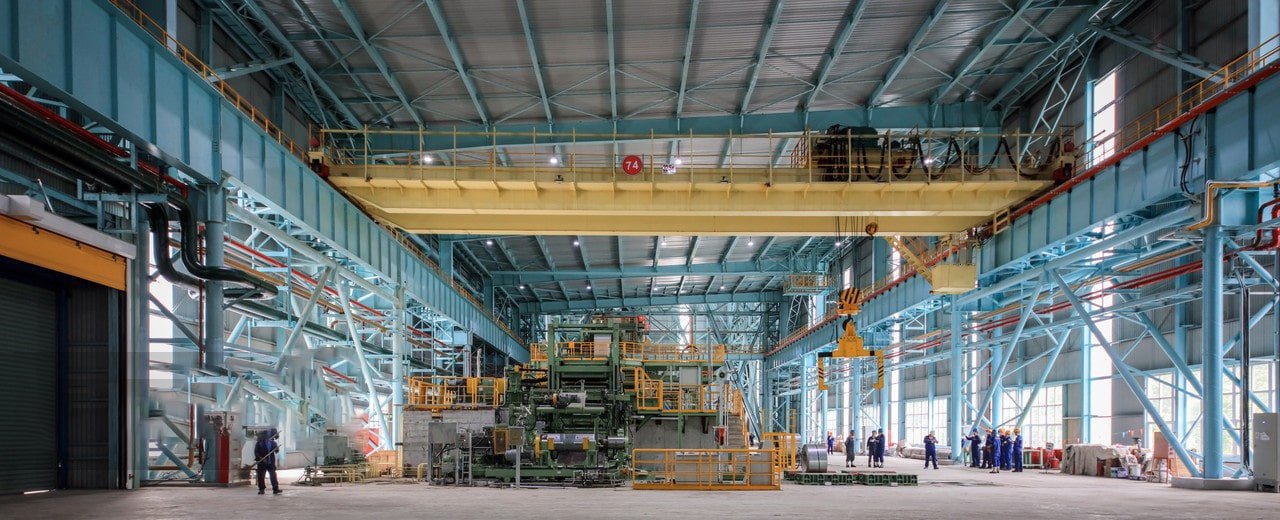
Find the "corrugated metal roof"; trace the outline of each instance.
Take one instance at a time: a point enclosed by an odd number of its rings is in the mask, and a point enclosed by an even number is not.
[[[431,13],[421,0],[346,0],[363,28],[429,124],[451,124],[480,118]],[[605,3],[581,0],[525,1],[543,78],[554,101],[553,116],[558,122],[611,117]],[[506,0],[443,1],[438,4],[488,116],[509,123],[546,122],[543,108],[523,109],[541,101],[521,19],[514,3]],[[614,39],[617,67],[619,117],[673,117],[691,10],[691,0],[615,1],[614,6]],[[702,0],[695,29],[683,116],[738,113],[773,0]],[[346,98],[362,99],[366,92],[391,99],[380,108],[365,101],[352,108],[371,119],[399,102],[367,51],[352,38],[353,31],[332,0],[259,0],[263,8],[303,55]],[[858,3],[847,0],[795,0],[784,3],[748,111],[785,112],[799,108],[846,16]],[[842,109],[863,104],[939,0],[862,0],[867,6],[842,53],[831,67],[828,82],[812,109]],[[917,102],[929,98],[916,95],[930,77],[940,85],[975,51],[991,29],[1011,14],[1011,6],[986,0],[952,0],[923,40],[918,56],[907,61],[880,101]],[[995,46],[978,57],[972,70],[1007,74],[1024,65],[1033,53],[1087,7],[1050,4],[1033,7],[999,36],[1005,43],[1027,38],[1026,44]],[[999,82],[963,77],[960,84],[977,87],[981,96],[993,95]],[[401,109],[391,117],[399,124],[412,124],[409,112]],[[944,102],[969,94],[965,88],[952,88]]]

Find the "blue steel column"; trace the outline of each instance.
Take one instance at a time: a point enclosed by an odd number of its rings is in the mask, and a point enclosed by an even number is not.
[[[963,354],[962,349],[963,343],[962,330],[963,318],[957,304],[958,296],[952,296],[950,323],[950,390],[948,404],[948,426],[947,437],[952,448],[951,458],[955,461],[962,460],[964,450],[959,448],[963,443],[962,425],[963,421]]]
[[[150,292],[149,267],[149,240],[148,225],[140,204],[135,204],[132,219],[134,228],[135,258],[129,265],[129,337],[127,378],[128,410],[128,463],[126,488],[138,490],[142,481],[148,479],[149,463],[149,434],[147,426],[150,405],[149,380],[149,297]]]
[[[1080,442],[1091,443],[1092,402],[1091,389],[1091,368],[1092,342],[1089,334],[1081,334],[1079,338],[1081,385]]]
[[[1003,386],[1002,382],[1004,375],[1003,370],[1007,365],[996,367],[1000,360],[1003,360],[1004,350],[1004,346],[998,345],[991,348],[992,361],[991,366],[990,397],[990,423],[993,429],[998,428],[1001,424],[1001,415],[1004,396],[1003,395]],[[1001,331],[997,330],[994,335],[999,336]],[[984,412],[980,408],[979,413]]]
[[[224,337],[225,333],[223,304],[224,298],[224,282],[209,280],[204,282],[204,330],[203,337],[205,358],[203,368],[215,374],[224,373]],[[219,184],[205,186],[200,199],[203,205],[205,232],[205,264],[211,266],[222,266],[224,261],[224,244],[226,193]],[[211,409],[201,405],[195,419],[201,423],[205,432],[202,436],[205,444],[205,461],[202,467],[203,480],[216,483],[223,457],[213,429],[205,425],[204,412]],[[210,396],[217,402],[222,402],[221,387],[214,385]]]
[[[1219,397],[1223,390],[1223,353],[1221,348],[1223,341],[1223,265],[1224,245],[1220,227],[1216,224],[1205,229],[1203,255],[1203,284],[1202,315],[1203,355],[1202,385],[1204,389],[1202,401],[1202,426],[1204,479],[1222,478],[1223,445],[1223,403]],[[1216,201],[1205,201],[1207,205]]]

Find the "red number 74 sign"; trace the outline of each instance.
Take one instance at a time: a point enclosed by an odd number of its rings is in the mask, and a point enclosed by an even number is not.
[[[622,168],[623,172],[629,175],[638,175],[643,169],[643,161],[639,156],[633,155],[628,155],[622,161]]]

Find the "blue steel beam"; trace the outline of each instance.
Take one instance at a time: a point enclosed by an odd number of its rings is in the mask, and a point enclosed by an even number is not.
[[[766,292],[747,292],[734,294],[722,293],[712,294],[602,298],[593,298],[573,299],[566,301],[551,301],[540,303],[523,303],[519,305],[519,313],[524,314],[554,314],[562,312],[603,309],[706,304],[729,303],[777,303],[782,301],[782,293],[775,291]]]
[[[611,115],[610,120],[615,121],[618,119],[618,98],[616,82],[617,71],[615,45],[613,2],[612,0],[605,0],[607,46],[609,77],[610,99]]]
[[[209,81],[225,81],[234,78],[267,70],[278,67],[291,64],[297,60],[291,56],[272,60],[258,60],[222,67],[214,70],[214,75],[208,78]]]
[[[377,67],[403,107],[420,128],[427,127],[420,114],[413,105],[403,87],[378,49],[366,36],[361,22],[346,0],[333,0],[334,5],[363,49]]]
[[[697,23],[697,18],[700,5],[700,0],[692,0],[691,4],[689,21],[681,67],[680,84],[677,96],[675,113],[675,117],[679,119],[682,113],[688,84],[688,73],[695,39]]]
[[[527,8],[524,0],[516,0],[527,47],[545,115],[549,126],[554,124],[554,119],[550,101],[543,75],[541,62],[537,51],[536,42],[531,26]]]
[[[430,11],[452,60],[459,77],[467,91],[482,124],[486,126],[490,123],[489,117],[478,90],[471,77],[460,49],[450,29],[442,9],[437,0],[422,0]]]
[[[1014,78],[1006,83],[991,100],[987,102],[989,108],[993,110],[1001,105],[999,104],[1032,75],[1035,71],[1078,34],[1088,28],[1091,18],[1104,7],[1105,2],[1099,1],[1094,6],[1085,9],[1066,27],[1056,36],[1048,48],[1043,50],[1029,61],[1027,66]],[[1015,104],[1021,100],[1015,99],[1009,105]]]
[[[305,75],[311,78],[311,83],[320,89],[322,93],[334,103],[335,107],[347,120],[347,124],[357,128],[362,124],[361,120],[357,117],[335,92],[325,79],[318,73],[287,38],[255,0],[243,0],[243,5],[250,14],[259,21],[264,29],[281,48],[285,51],[285,55],[295,58],[294,65],[301,69]]]
[[[1201,472],[1184,446],[1178,440],[1178,436],[1166,422],[1158,409],[1147,396],[1145,388],[1138,383],[1129,366],[1121,359],[1111,343],[1093,319],[1092,315],[1072,288],[1063,278],[1058,270],[1050,270],[1049,274],[1062,291],[1078,316],[1082,318],[1089,331],[1111,360],[1121,378],[1138,399],[1149,416],[1155,423],[1192,476],[1201,477]],[[1221,444],[1218,448],[1216,467],[1209,465],[1214,462],[1213,452],[1209,451],[1210,443],[1205,438],[1205,478],[1219,478],[1221,474]],[[1211,398],[1204,402],[1206,416],[1212,413],[1217,416],[1217,425],[1221,428],[1221,399]],[[1214,401],[1218,403],[1217,414],[1211,408]],[[1210,260],[1221,265],[1220,257]],[[1221,430],[1217,432],[1221,443]],[[1219,477],[1211,476],[1216,472]]]
[[[872,111],[826,110],[809,112],[807,123],[803,112],[792,112],[674,118],[626,118],[616,121],[603,120],[559,121],[554,135],[545,135],[545,123],[504,124],[496,137],[487,134],[490,129],[483,125],[457,124],[456,149],[489,149],[495,144],[500,147],[532,144],[532,131],[538,130],[538,145],[547,145],[598,142],[612,142],[615,129],[619,135],[636,136],[653,134],[670,136],[698,134],[724,136],[731,132],[736,135],[802,132],[808,127],[823,128],[835,124],[866,126],[882,129],[939,128],[962,128],[967,129],[999,127],[999,114],[986,109],[984,104],[975,101],[937,106],[935,115],[934,107],[919,105],[884,107]],[[455,149],[454,136],[446,132],[425,134],[420,144],[416,133],[396,134],[370,133],[371,148],[389,150],[420,151],[436,153]]]
[[[834,65],[841,55],[871,0],[854,0],[854,4],[846,15],[842,18],[840,27],[831,45],[822,56],[814,79],[812,91],[808,94],[802,105],[802,110],[806,112],[810,110],[815,100],[820,94]]]
[[[917,30],[904,50],[903,54],[894,61],[894,63],[881,81],[869,96],[864,106],[870,107],[875,105],[876,101],[880,98],[914,56],[928,34],[936,24],[949,5],[950,0],[941,0],[936,5]]]
[[[930,103],[937,105],[951,89],[960,84],[961,80],[969,75],[973,68],[987,51],[995,47],[996,42],[1000,41],[999,37],[1011,26],[1020,19],[1036,0],[1020,0],[1013,12],[988,33],[976,50],[972,51],[956,69],[955,73],[947,83],[939,87],[931,97]]]
[[[776,29],[785,0],[774,0],[766,18],[758,41],[758,45],[744,95],[738,111],[739,115],[747,114],[750,101],[756,87],[759,76],[766,59],[773,35]]]

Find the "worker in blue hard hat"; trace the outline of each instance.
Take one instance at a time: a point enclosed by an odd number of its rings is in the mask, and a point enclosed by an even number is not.
[[[265,486],[264,477],[269,474],[273,494],[281,494],[276,471],[276,459],[279,447],[277,442],[278,432],[274,427],[270,429],[260,432],[255,444],[254,453],[256,464],[257,475],[256,479],[260,495],[265,494]]]
[[[923,440],[925,448],[925,464],[924,468],[927,470],[931,462],[934,469],[938,469],[937,460],[937,451],[936,447],[937,443],[937,439],[933,431],[930,431],[924,438]]]
[[[992,428],[988,428],[984,449],[984,462],[983,467],[987,469],[992,469],[991,473],[998,473],[998,465],[996,461],[998,450],[998,444],[999,442],[997,434]]]
[[[964,438],[969,444],[971,461],[970,462],[970,467],[977,468],[981,466],[981,446],[982,440],[976,428],[974,428],[969,435]]]

